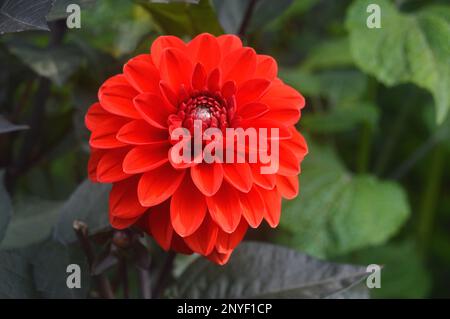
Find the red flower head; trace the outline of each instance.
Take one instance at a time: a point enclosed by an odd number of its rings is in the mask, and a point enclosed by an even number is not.
[[[306,142],[294,126],[300,118],[300,111],[304,104],[304,97],[277,77],[277,64],[271,56],[256,54],[252,48],[244,47],[238,37],[231,35],[214,36],[202,33],[187,44],[175,36],[162,36],[153,41],[150,54],[143,54],[133,58],[124,66],[123,73],[109,78],[101,87],[98,94],[99,102],[92,105],[86,116],[86,125],[91,132],[90,143],[92,151],[88,169],[90,179],[96,182],[113,183],[110,199],[110,221],[113,227],[120,229],[136,224],[152,235],[162,248],[184,253],[196,252],[219,264],[226,263],[234,249],[244,236],[249,226],[256,229],[264,218],[271,227],[276,227],[280,218],[282,197],[292,199],[297,195],[300,164],[307,152]],[[180,129],[187,134],[194,132],[197,127],[204,131],[213,128],[221,132],[233,128],[270,130],[265,142],[256,143],[258,151],[266,145],[266,154],[275,153],[274,141],[277,148],[277,170],[268,174],[261,171],[266,162],[259,158],[255,161],[248,160],[253,148],[236,138],[224,137],[223,152],[232,145],[245,144],[243,157],[237,152],[232,154],[233,159],[209,163],[205,161],[177,162],[172,155],[175,147],[192,140],[175,138],[173,133]],[[211,139],[200,143],[202,147],[219,140]],[[193,151],[194,158],[200,153]]]

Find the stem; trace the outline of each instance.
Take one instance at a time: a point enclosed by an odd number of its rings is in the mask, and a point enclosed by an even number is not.
[[[86,257],[88,261],[89,268],[91,271],[95,256],[94,251],[90,241],[88,237],[88,229],[87,225],[83,222],[75,220],[73,224],[73,227],[79,241]],[[92,277],[95,281],[99,291],[100,296],[105,299],[114,299],[114,295],[112,291],[111,285],[108,278],[104,274],[100,274]]]
[[[152,297],[151,284],[151,278],[150,273],[148,269],[138,268],[137,267],[138,273],[140,286],[141,298],[146,299],[151,299]]]
[[[174,262],[176,255],[176,253],[171,251],[167,255],[163,266],[160,274],[157,280],[155,287],[153,291],[153,295],[155,298],[159,298],[162,294],[169,278],[171,274]]]
[[[240,37],[244,37],[247,29],[249,25],[254,8],[256,4],[257,0],[250,0],[242,21],[241,25],[239,29],[238,34]]]
[[[119,274],[121,279],[123,290],[123,295],[125,299],[129,299],[129,291],[128,272],[126,260],[124,257],[121,257],[119,261]]]
[[[443,173],[445,166],[445,151],[442,145],[436,146],[432,155],[431,163],[424,189],[418,219],[418,227],[417,234],[419,246],[423,254],[425,254],[429,243],[433,228],[435,215],[436,211],[437,201],[439,197],[439,189],[442,181]]]
[[[449,132],[447,127],[443,125],[440,129],[439,129],[431,136],[418,148],[414,152],[411,156],[399,165],[399,166],[391,175],[392,178],[398,180],[404,176],[425,156],[432,150],[436,147],[435,146],[445,139]]]
[[[396,145],[404,128],[406,121],[407,116],[411,108],[406,105],[402,105],[402,107],[396,118],[392,129],[389,133],[389,137],[383,147],[377,160],[375,167],[375,174],[380,176],[384,173],[386,166],[389,162]]]

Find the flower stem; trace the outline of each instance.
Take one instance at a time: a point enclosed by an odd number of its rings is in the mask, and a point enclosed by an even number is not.
[[[162,294],[167,284],[167,283],[172,271],[174,262],[176,255],[176,253],[171,251],[167,255],[163,265],[161,271],[154,288],[153,293],[154,298],[159,298]]]
[[[95,258],[94,250],[88,237],[88,226],[84,223],[80,221],[74,220],[73,227],[79,241],[86,257],[88,261],[89,268],[91,271]],[[101,298],[108,299],[114,299],[114,295],[109,280],[105,274],[94,275],[93,278],[98,288]]]
[[[443,145],[441,144],[436,146],[432,154],[431,162],[429,166],[430,167],[424,187],[424,192],[422,197],[418,219],[418,223],[417,236],[420,249],[423,254],[425,254],[430,241],[430,238],[432,233],[437,203],[439,196],[439,189],[441,184],[445,162],[445,151]]]

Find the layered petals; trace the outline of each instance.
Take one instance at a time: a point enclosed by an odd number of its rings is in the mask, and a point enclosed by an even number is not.
[[[122,73],[111,77],[102,84],[98,92],[98,102],[91,105],[85,117],[85,124],[91,133],[89,140],[91,154],[88,164],[88,177],[95,182],[112,184],[109,200],[109,221],[114,228],[139,227],[148,234],[166,251],[171,250],[185,254],[197,253],[220,265],[227,263],[234,249],[244,238],[249,227],[258,228],[264,219],[272,228],[280,223],[282,199],[292,199],[298,196],[300,164],[308,152],[307,142],[294,126],[300,119],[305,100],[301,94],[278,78],[278,63],[270,56],[257,54],[254,49],[244,46],[240,38],[234,35],[214,36],[204,32],[186,43],[176,36],[159,36],[153,42],[149,52],[132,57],[124,66]],[[178,162],[178,155],[188,155],[189,160]],[[228,129],[236,129],[232,135],[228,136]],[[196,134],[201,134],[199,143]],[[215,160],[212,164],[210,154]]]

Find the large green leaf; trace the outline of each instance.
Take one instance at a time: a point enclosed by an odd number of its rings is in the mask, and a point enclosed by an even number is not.
[[[13,249],[28,246],[42,241],[50,235],[52,227],[53,227],[58,217],[59,209],[62,203],[58,202],[36,199],[22,199],[14,208],[14,214],[6,232],[4,239],[0,243],[0,249],[4,250],[9,249]]]
[[[79,247],[65,246],[55,241],[47,240],[43,242],[26,248],[0,251],[0,298],[85,298],[89,289],[90,283],[89,272],[85,258],[80,251]],[[67,265],[74,264],[80,266],[81,274],[81,287],[71,289],[67,287],[66,281],[68,276]]]
[[[152,16],[154,21],[158,24],[164,33],[174,35],[181,36],[188,35],[193,36],[203,32],[208,32],[217,35],[222,34],[223,30],[217,20],[215,13],[208,0],[200,0],[198,4],[181,2],[177,3],[155,3],[149,0],[135,0],[144,6]]]
[[[428,272],[423,259],[412,241],[405,241],[403,242],[390,244],[383,246],[375,247],[356,252],[349,258],[345,258],[346,260],[350,259],[354,262],[366,264],[379,264],[384,266],[381,272],[381,288],[370,291],[372,296],[378,298],[425,298],[430,290],[430,276]]]
[[[336,256],[369,246],[383,243],[398,231],[408,217],[410,210],[406,195],[400,186],[393,182],[381,181],[371,175],[353,175],[342,165],[333,151],[329,148],[316,145],[309,141],[310,153],[302,165],[301,184],[301,194],[295,199],[284,203],[281,221],[281,226],[288,232],[280,240],[284,243],[316,256]]]
[[[42,30],[49,31],[45,18],[52,6],[54,0],[2,0],[0,3],[0,34],[30,30]]]
[[[240,245],[233,254],[229,262],[224,266],[218,266],[202,258],[198,259],[187,268],[177,281],[176,292],[178,298],[314,298],[322,298],[337,297],[346,290],[359,283],[367,275],[365,267],[332,263],[318,260],[296,251],[280,246],[269,244],[253,242],[245,242]],[[367,295],[363,293],[355,297],[363,298]]]
[[[354,128],[361,124],[366,123],[370,125],[370,127],[375,127],[378,121],[379,114],[376,106],[369,102],[357,102],[348,104],[333,108],[332,110],[325,112],[320,112],[305,114],[302,118],[302,127],[307,129],[311,132],[324,133],[332,133],[346,131]]]
[[[28,262],[29,256],[23,251],[0,251],[0,299],[8,298],[12,299],[21,298],[32,298],[36,297],[33,285],[32,272],[31,266]]]
[[[76,298],[86,298],[89,290],[90,282],[90,277],[86,259],[78,248],[70,246],[65,246],[60,243],[55,241],[48,240],[35,248],[35,252],[32,259],[30,259],[32,270],[34,286],[40,297],[45,298],[69,299]],[[74,264],[80,266],[81,284],[81,288],[68,288],[66,281],[68,276],[67,265]]]
[[[5,188],[4,183],[4,170],[0,170],[0,243],[3,238],[5,234],[11,218],[13,209],[12,208],[11,200],[9,194]]]
[[[404,14],[398,11],[391,1],[383,0],[374,1],[370,0],[356,0],[349,9],[346,23],[350,36],[351,51],[358,66],[366,72],[373,75],[383,83],[390,86],[407,82],[411,82],[431,92],[434,98],[436,107],[436,119],[440,123],[444,120],[450,107],[450,48],[450,21],[446,20],[444,16],[431,11],[417,12],[413,14]],[[381,28],[367,28],[366,21],[368,14],[366,10],[368,5],[374,3],[381,6]]]
[[[302,69],[309,71],[333,68],[338,67],[344,67],[351,66],[354,64],[352,55],[351,55],[348,38],[344,37],[346,38],[327,39],[317,46],[312,49],[307,58],[302,64]]]
[[[63,206],[59,213],[59,218],[54,231],[54,236],[61,242],[66,244],[75,242],[77,238],[73,228],[73,222],[76,220],[82,221],[88,225],[90,234],[101,231],[109,227],[108,210],[108,195],[111,188],[110,184],[105,184],[91,183],[88,179],[79,186]]]
[[[21,59],[25,65],[26,65],[39,75],[50,79],[59,85],[64,84],[69,77],[76,71],[83,61],[83,58],[76,46],[61,46],[50,48],[41,48],[17,41],[9,43],[8,47],[10,51]]]

